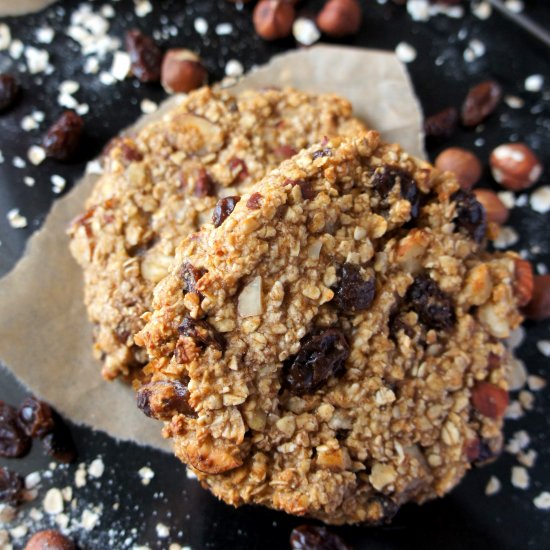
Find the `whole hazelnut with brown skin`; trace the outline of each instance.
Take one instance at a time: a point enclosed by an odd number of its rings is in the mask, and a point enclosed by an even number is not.
[[[275,40],[284,38],[290,35],[295,17],[294,3],[289,1],[281,0],[261,0],[256,6],[253,13],[253,23],[257,34],[265,40]]]
[[[325,5],[317,17],[317,25],[321,31],[330,36],[335,37],[341,37],[356,34],[360,28],[362,17],[362,11],[358,0],[329,0]]]
[[[56,530],[45,530],[35,533],[27,543],[24,550],[75,550],[75,546],[72,541]]]
[[[474,193],[477,200],[484,207],[487,217],[487,221],[496,223],[502,225],[509,219],[509,210],[495,192],[487,189],[474,189]]]
[[[541,275],[534,277],[533,291],[531,300],[523,310],[524,313],[527,318],[538,321],[550,318],[550,275]]]
[[[186,49],[170,49],[166,53],[163,59],[161,70],[161,83],[164,89],[169,93],[186,93],[200,87],[206,83],[207,79],[207,72],[200,59],[196,54]]]
[[[437,157],[435,161],[435,166],[442,171],[450,171],[454,173],[462,189],[467,190],[471,189],[480,179],[482,172],[482,165],[478,158],[470,151],[457,147],[451,147],[441,152]]]
[[[519,258],[514,259],[515,267],[515,271],[514,294],[515,294],[518,306],[525,306],[531,301],[534,289],[534,276],[532,267],[530,261]]]
[[[520,143],[507,143],[499,146],[493,150],[490,156],[490,165],[492,174],[496,182],[508,189],[515,191],[519,191],[530,187],[537,182],[542,173],[542,165],[536,155],[527,145]]]

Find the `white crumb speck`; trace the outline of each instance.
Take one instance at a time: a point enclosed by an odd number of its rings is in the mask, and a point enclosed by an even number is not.
[[[35,471],[29,474],[25,477],[25,488],[28,490],[32,489],[38,486],[41,480],[41,477],[40,472]]]
[[[24,228],[28,225],[27,218],[20,214],[19,209],[15,208],[7,212],[7,218],[9,223],[12,228]]]
[[[85,509],[82,513],[80,522],[83,528],[87,531],[91,530],[99,523],[100,515],[92,510]]]
[[[528,386],[531,391],[539,391],[545,388],[547,384],[546,380],[544,378],[537,375],[529,375],[527,381]]]
[[[507,209],[511,209],[514,208],[515,204],[515,197],[513,192],[509,191],[502,191],[497,193],[497,194],[499,198],[503,203],[506,207]]]
[[[85,74],[97,74],[100,66],[98,58],[94,56],[92,56],[87,58],[84,64],[84,68],[83,69]]]
[[[522,0],[505,0],[505,7],[510,11],[513,13],[521,13],[524,9],[524,4]]]
[[[395,53],[399,60],[404,63],[409,63],[415,60],[417,56],[417,52],[415,48],[409,44],[405,42],[400,42],[395,49]]]
[[[540,352],[547,357],[550,357],[550,340],[541,340],[537,342],[537,347]]]
[[[155,472],[150,468],[146,466],[144,466],[138,471],[138,475],[139,475],[141,479],[141,483],[144,485],[149,485],[150,481],[155,477]]]
[[[56,488],[50,488],[46,494],[43,501],[43,508],[46,513],[52,515],[57,514],[63,512],[64,507],[63,498],[62,494],[60,490]]]
[[[225,68],[225,72],[226,76],[233,77],[237,77],[241,76],[244,72],[243,65],[239,61],[235,59],[230,59],[226,64]]]
[[[407,3],[407,11],[411,17],[415,21],[428,21],[430,17],[429,6],[428,0],[409,0]]]
[[[9,530],[10,536],[14,539],[20,539],[26,536],[28,532],[28,527],[25,525],[19,525]]]
[[[103,169],[102,165],[100,161],[96,159],[91,161],[87,163],[86,168],[86,174],[101,174],[103,173]]]
[[[36,37],[38,42],[45,44],[50,44],[53,40],[55,36],[55,32],[53,28],[49,27],[42,27],[36,30]]]
[[[523,390],[519,392],[518,398],[521,405],[524,410],[533,410],[535,401],[535,396],[529,390]]]
[[[504,102],[511,108],[515,109],[519,109],[523,107],[525,103],[523,99],[517,96],[510,95],[506,95],[504,98]]]
[[[528,433],[524,430],[520,430],[515,432],[513,436],[509,441],[506,446],[506,451],[512,454],[516,454],[522,450],[528,447],[530,443],[530,438]]]
[[[215,29],[215,33],[219,36],[223,36],[231,34],[233,31],[233,27],[231,23],[227,23],[225,22],[217,25],[216,25]]]
[[[21,128],[25,131],[31,131],[36,129],[40,126],[39,125],[36,121],[31,115],[26,115],[28,116],[23,117],[20,124]]]
[[[536,461],[537,457],[537,453],[534,449],[530,449],[526,451],[523,451],[517,454],[517,459],[520,463],[528,468],[532,468]]]
[[[549,510],[550,508],[550,492],[546,491],[542,491],[537,497],[535,497],[533,501],[535,506],[539,509],[544,510]]]
[[[68,527],[69,523],[70,520],[68,515],[64,513],[60,513],[55,516],[55,521],[57,525],[58,525],[60,529],[64,530]]]
[[[60,93],[57,99],[59,105],[68,109],[75,109],[78,104],[78,102],[73,96],[66,93]]]
[[[80,464],[76,472],[75,473],[75,482],[74,480],[75,487],[80,488],[84,487],[86,484],[86,471],[85,466],[84,464]]]
[[[156,526],[156,529],[157,537],[162,538],[166,538],[170,535],[169,527],[164,524],[159,522]]]
[[[204,18],[200,17],[194,20],[194,28],[197,33],[201,35],[205,35],[208,31],[209,26],[207,22]]]
[[[33,187],[35,184],[35,180],[33,177],[29,176],[25,176],[23,180],[24,184],[28,186],[29,187]]]
[[[110,73],[105,71],[102,71],[99,76],[99,80],[102,84],[107,85],[111,85],[115,83],[116,81],[115,77]]]
[[[25,49],[25,56],[27,64],[28,69],[31,74],[37,74],[46,71],[49,63],[49,53],[45,50],[36,48],[32,46],[27,46]]]
[[[45,118],[45,113],[42,111],[33,111],[32,116],[38,123],[43,122]]]
[[[11,33],[10,29],[8,25],[4,23],[0,23],[0,51],[8,49],[11,43]]]
[[[131,60],[129,54],[125,52],[121,51],[116,51],[114,55],[113,60],[112,66],[110,70],[111,75],[117,80],[121,81],[125,79],[128,74],[129,74],[131,66]]]
[[[101,15],[106,18],[113,18],[116,14],[114,9],[111,5],[107,4],[106,4],[101,7],[100,12]]]
[[[539,213],[546,213],[550,211],[550,186],[546,185],[539,188],[532,193],[530,197],[530,205],[533,210]]]
[[[467,62],[471,62],[481,57],[485,54],[486,50],[484,43],[477,39],[472,39],[469,43],[463,54],[464,60]]]
[[[82,116],[85,115],[89,112],[89,105],[86,103],[81,103],[83,104],[78,104],[75,109],[75,110],[77,114]]]
[[[12,160],[12,162],[13,166],[17,168],[22,169],[26,167],[26,163],[21,157],[17,156],[15,156]]]
[[[72,500],[73,492],[73,490],[71,486],[67,486],[62,489],[62,494],[64,501],[69,502]]]
[[[519,238],[518,234],[512,227],[508,226],[503,226],[500,230],[497,238],[493,242],[494,247],[498,249],[503,249],[512,246],[518,242]]]
[[[529,474],[526,468],[522,466],[512,466],[511,482],[514,487],[522,489],[528,489],[530,482]]]
[[[141,101],[140,106],[141,111],[145,114],[149,114],[155,112],[158,108],[158,104],[155,102],[149,99],[146,98]]]
[[[304,17],[299,17],[293,22],[292,31],[294,37],[297,42],[305,46],[309,46],[317,42],[321,38],[321,33],[314,21],[312,19]]]
[[[193,472],[188,468],[187,470],[186,468],[186,477],[189,479],[197,479],[197,477],[195,473]]]
[[[530,92],[537,92],[541,91],[544,83],[544,79],[543,75],[539,74],[533,74],[526,78],[524,84],[525,89]]]
[[[46,152],[43,147],[37,145],[33,145],[28,149],[27,156],[28,160],[35,166],[39,165],[43,162],[46,157]]]
[[[19,39],[14,39],[11,43],[9,47],[9,52],[10,56],[14,59],[20,59],[23,53],[25,48],[24,45]]]
[[[516,400],[512,400],[508,406],[505,413],[505,418],[507,419],[516,420],[523,417],[524,413],[520,403]]]
[[[475,17],[482,20],[486,20],[491,16],[492,12],[492,5],[486,0],[476,3],[472,4],[471,10]]]
[[[80,87],[80,85],[77,81],[71,80],[66,80],[62,82],[61,83],[58,89],[61,94],[67,94],[72,95],[78,91]]]
[[[147,0],[135,0],[135,14],[139,17],[144,17],[150,13],[152,12],[153,8],[152,4]]]
[[[500,491],[501,487],[501,483],[499,479],[492,475],[488,482],[485,489],[485,493],[488,497],[489,496],[496,494]]]
[[[96,478],[100,478],[103,474],[105,470],[105,466],[103,461],[100,456],[92,461],[88,468],[88,473],[91,477]]]

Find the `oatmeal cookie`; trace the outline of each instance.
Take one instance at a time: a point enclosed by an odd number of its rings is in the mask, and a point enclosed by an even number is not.
[[[149,309],[154,284],[167,274],[176,246],[184,237],[197,229],[222,195],[236,195],[286,158],[327,136],[352,135],[365,131],[364,125],[353,117],[350,102],[332,94],[313,95],[291,89],[277,90],[246,91],[235,97],[229,92],[204,88],[193,93],[161,120],[146,127],[135,136],[116,139],[111,145],[105,159],[105,169],[86,204],[87,209],[71,227],[71,251],[84,270],[86,307],[95,328],[94,354],[103,362],[103,375],[109,379],[131,375],[145,363],[146,355],[133,344],[133,335],[143,327],[140,316]]]
[[[521,320],[514,291],[516,256],[484,252],[486,224],[484,210],[471,194],[461,191],[455,177],[406,154],[396,145],[382,144],[374,131],[362,138],[325,141],[286,161],[235,202],[219,201],[213,221],[179,245],[172,271],[155,289],[152,313],[146,314],[147,324],[134,340],[147,348],[151,361],[144,371],[151,379],[138,390],[138,406],[148,415],[165,421],[164,435],[173,438],[176,455],[192,467],[204,486],[230,504],[256,503],[337,524],[388,520],[405,501],[421,503],[452,490],[472,464],[495,458],[502,445],[502,419],[508,398],[506,374],[511,358],[502,341]]]

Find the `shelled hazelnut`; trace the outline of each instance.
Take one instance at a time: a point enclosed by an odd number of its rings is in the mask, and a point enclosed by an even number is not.
[[[508,143],[499,146],[494,149],[490,156],[490,165],[492,174],[496,182],[500,184],[504,187],[513,191],[519,191],[529,188],[537,182],[542,173],[542,165],[533,151],[526,145],[522,143]]]
[[[275,40],[284,38],[290,35],[295,18],[294,2],[282,0],[261,0],[256,6],[253,13],[253,21],[254,27],[258,35],[265,40]]]
[[[503,225],[508,219],[509,215],[509,211],[508,209],[496,193],[487,189],[475,189],[474,193],[479,203],[481,203],[485,210],[488,221],[498,223],[496,224]]]
[[[452,147],[446,149],[439,154],[435,161],[435,166],[441,170],[446,171],[450,171],[454,173],[462,189],[467,190],[471,189],[480,179],[482,172],[482,167],[481,163],[475,154],[465,149],[457,147]]]
[[[200,58],[192,51],[185,49],[171,49],[166,52],[162,63],[161,74],[161,83],[164,89],[169,93],[186,93],[200,87],[206,83],[207,79],[207,72]]]
[[[317,17],[317,24],[320,30],[329,36],[340,37],[356,34],[360,28],[362,17],[362,12],[360,4],[357,0],[329,0],[325,5]]]

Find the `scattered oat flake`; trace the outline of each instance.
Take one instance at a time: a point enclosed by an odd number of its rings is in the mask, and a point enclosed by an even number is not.
[[[520,403],[516,400],[512,400],[508,406],[505,413],[505,418],[507,419],[516,420],[524,416],[524,413]]]
[[[62,93],[58,96],[57,100],[59,105],[68,109],[75,109],[78,104],[78,102],[73,96],[66,93]]]
[[[531,391],[539,391],[545,388],[547,384],[546,380],[542,377],[535,375],[529,375],[527,380],[528,386]]]
[[[25,56],[27,63],[28,70],[31,74],[35,74],[46,71],[49,63],[49,53],[45,50],[36,48],[32,46],[27,46],[25,49]]]
[[[504,97],[504,101],[509,107],[514,109],[518,109],[522,108],[525,104],[524,100],[520,97],[511,95],[508,95]]]
[[[112,66],[110,70],[111,75],[117,80],[122,81],[126,78],[130,71],[131,65],[131,60],[129,54],[122,51],[118,51],[114,54]]]
[[[238,60],[232,59],[226,63],[225,72],[226,76],[232,77],[236,77],[240,76],[244,73],[244,69],[242,64]]]
[[[86,103],[82,103],[84,104],[79,104],[77,105],[75,110],[77,114],[82,116],[85,115],[89,112],[89,105]]]
[[[30,187],[34,186],[35,184],[35,180],[33,177],[29,176],[25,176],[23,180],[24,184]]]
[[[231,34],[233,30],[233,27],[231,23],[221,23],[215,26],[215,33],[219,36],[223,36]]]
[[[550,492],[546,491],[542,491],[537,497],[535,497],[533,501],[535,505],[538,509],[545,510],[549,510],[550,508]]]
[[[501,483],[499,479],[492,475],[488,482],[485,489],[485,493],[488,497],[489,496],[496,494],[500,491],[501,487]]]
[[[208,31],[209,26],[207,22],[204,18],[200,17],[194,20],[194,28],[197,33],[201,35],[205,35]]]
[[[537,452],[533,449],[526,450],[528,451],[523,451],[517,454],[517,459],[520,463],[528,468],[532,468],[536,461],[537,456]]]
[[[15,527],[9,531],[12,538],[17,539],[18,539],[22,538],[26,536],[28,532],[28,528],[24,525],[20,525]]]
[[[510,440],[506,446],[506,451],[512,454],[516,454],[530,445],[530,438],[528,433],[524,430],[520,430],[515,432],[513,436]]]
[[[528,410],[532,410],[534,407],[535,397],[531,392],[526,390],[521,390],[518,396],[519,400],[523,409]]]
[[[83,69],[85,74],[97,74],[99,70],[100,64],[99,66],[99,61],[97,57],[92,56],[87,58],[84,65],[84,69]]]
[[[499,233],[497,237],[493,242],[494,247],[498,249],[503,249],[512,246],[518,242],[519,238],[518,234],[512,227],[508,226],[504,226],[500,228]]]
[[[115,77],[110,73],[105,71],[102,71],[99,76],[99,79],[102,84],[107,85],[111,85],[115,83],[116,81]]]
[[[155,102],[149,99],[146,98],[141,101],[140,106],[142,113],[146,114],[150,114],[154,112],[158,109],[158,104]]]
[[[25,488],[28,490],[33,489],[38,486],[41,480],[41,477],[40,472],[35,471],[29,474],[25,477]]]
[[[86,509],[82,513],[81,520],[81,524],[83,528],[87,531],[91,530],[99,523],[100,515],[93,511]]]
[[[28,115],[22,118],[20,125],[21,127],[24,131],[31,131],[36,129],[40,126],[39,125],[36,121],[31,115]]]
[[[539,188],[532,193],[530,197],[530,205],[533,210],[539,213],[546,213],[550,211],[550,186],[545,185]]]
[[[78,488],[84,487],[86,484],[86,471],[85,466],[84,464],[80,464],[76,472],[75,473],[75,486]]]
[[[158,537],[161,538],[166,538],[168,537],[170,533],[169,531],[169,527],[164,524],[159,522],[156,526],[156,532]]]
[[[409,63],[415,60],[417,56],[417,53],[414,47],[409,44],[405,42],[401,42],[396,46],[395,51],[396,55],[401,62],[405,63]]]
[[[522,489],[528,489],[530,482],[529,474],[526,468],[522,466],[512,466],[511,482],[514,487]]]
[[[77,81],[71,80],[65,80],[60,84],[58,89],[61,94],[67,94],[71,95],[75,93],[79,90],[80,86],[80,85]]]
[[[550,357],[550,340],[541,340],[537,342],[537,347],[540,352],[547,357]]]
[[[96,478],[100,478],[103,474],[105,470],[104,462],[100,456],[92,461],[88,468],[88,474],[92,477]]]
[[[101,7],[100,12],[102,16],[108,18],[112,18],[115,16],[115,12],[114,8],[110,5],[106,4]]]
[[[50,27],[43,27],[36,30],[36,38],[39,43],[50,44],[53,40],[55,33],[54,29]]]
[[[43,147],[37,145],[33,145],[28,149],[27,156],[28,160],[35,166],[39,165],[43,162],[46,157],[46,153]]]
[[[526,78],[524,85],[526,90],[530,92],[537,92],[541,91],[544,83],[544,79],[543,75],[539,74],[533,74]]]
[[[305,46],[309,46],[317,42],[321,38],[321,33],[314,21],[312,19],[304,17],[299,17],[294,21],[292,28],[292,32],[295,39],[298,43]]]
[[[147,0],[134,0],[135,2],[135,12],[138,17],[144,17],[150,13],[152,12],[153,8],[152,4]]]
[[[13,166],[17,168],[22,169],[26,167],[26,163],[21,157],[17,156],[15,156],[12,160],[12,162]]]
[[[7,218],[9,223],[12,228],[25,228],[27,225],[27,218],[21,215],[19,209],[14,208],[7,213]]]
[[[56,488],[51,488],[47,492],[43,501],[43,505],[44,511],[48,514],[52,515],[57,514],[63,512],[64,507],[63,498],[62,494],[60,490]]]

